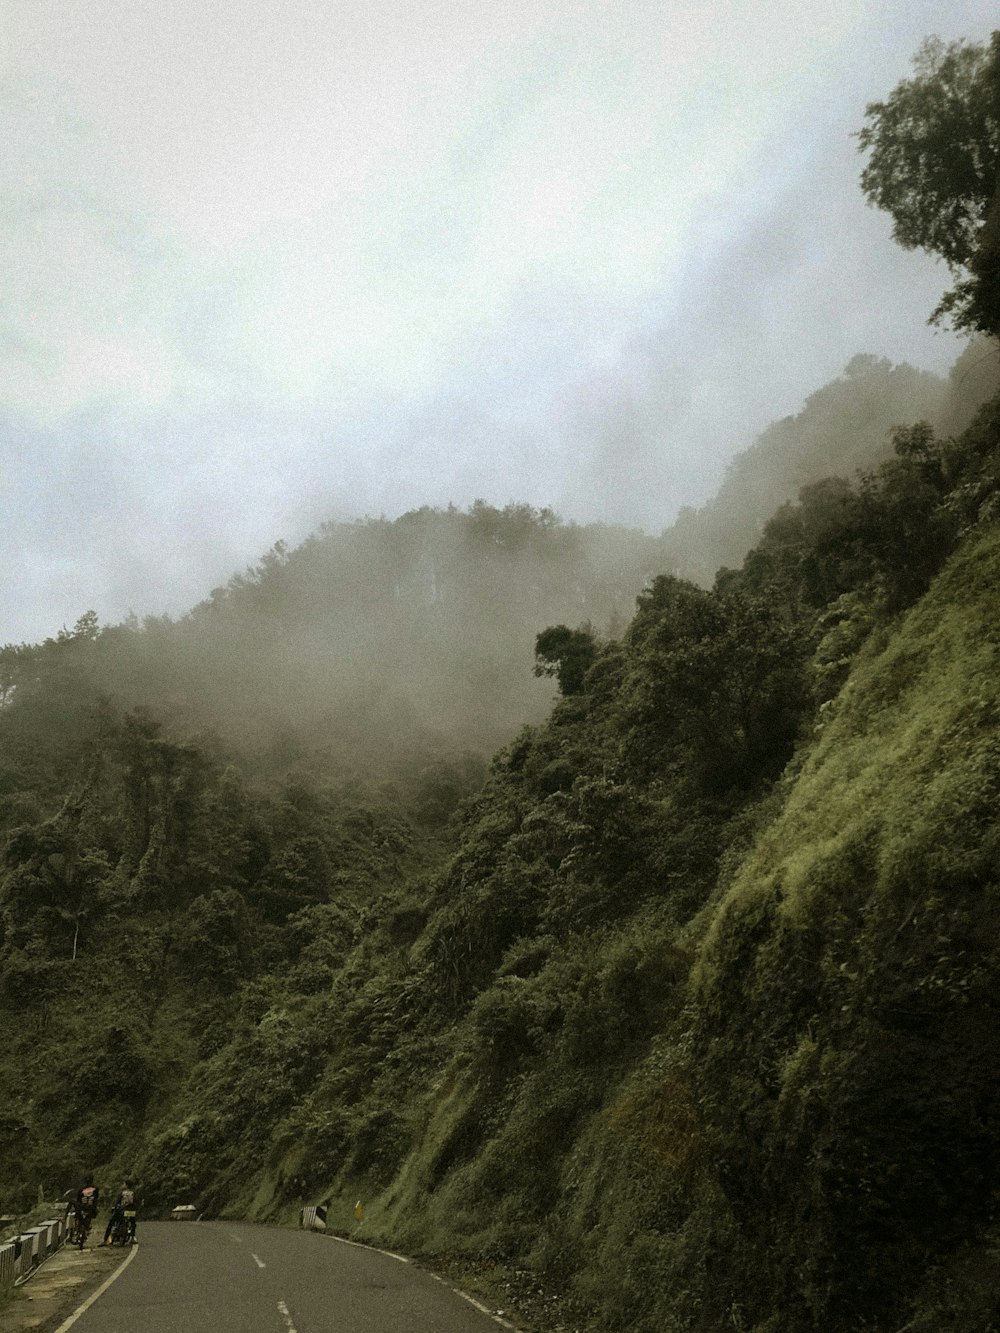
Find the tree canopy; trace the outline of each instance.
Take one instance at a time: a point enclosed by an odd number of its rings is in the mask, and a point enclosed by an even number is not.
[[[961,40],[948,44],[933,36],[922,44],[913,62],[914,76],[899,83],[886,100],[867,105],[865,124],[858,134],[860,151],[870,154],[860,180],[868,201],[893,217],[893,237],[907,249],[921,248],[944,259],[956,282],[930,317],[933,323],[949,317],[956,328],[996,335],[1000,331],[999,264],[1000,248],[1000,32],[994,33],[988,46]]]
[[[594,635],[589,626],[582,626],[575,630],[561,624],[546,629],[536,636],[534,675],[539,676],[556,676],[561,694],[566,695],[578,693],[583,689],[586,673],[597,657],[597,647]]]

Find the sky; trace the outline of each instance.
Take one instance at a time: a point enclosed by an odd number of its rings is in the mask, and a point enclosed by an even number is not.
[[[944,266],[892,243],[890,220],[864,203],[855,141],[867,104],[893,89],[926,35],[985,41],[997,20],[986,0],[825,0],[504,0],[55,0],[0,0],[0,642],[40,641],[94,608],[102,622],[185,611],[281,539],[294,545],[324,521],[402,512],[426,504],[527,501],[573,520],[630,523],[655,533],[714,493],[727,461],[864,351],[944,372],[963,344],[925,322],[949,280]]]

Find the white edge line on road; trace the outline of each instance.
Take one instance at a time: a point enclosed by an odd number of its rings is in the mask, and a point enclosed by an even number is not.
[[[429,1270],[425,1270],[428,1275],[470,1303],[478,1310],[489,1317],[497,1324],[516,1333],[516,1326],[495,1314],[487,1307],[483,1305],[467,1293],[456,1287],[448,1280]],[[412,1262],[408,1257],[333,1235],[328,1238],[343,1244],[365,1249],[394,1259],[407,1265]]]
[[[57,1328],[55,1333],[66,1333],[79,1318],[88,1310],[126,1269],[138,1252],[139,1248],[138,1241],[131,1249],[129,1256],[124,1261],[85,1302],[74,1311],[72,1315]]]
[[[452,1288],[460,1296],[482,1313],[492,1315],[492,1311],[470,1295],[458,1289]]]
[[[492,1321],[505,1328],[513,1331],[513,1333],[518,1333],[517,1327],[493,1311],[466,1292],[438,1274],[431,1272],[430,1276],[436,1281],[444,1285],[455,1294],[464,1299],[478,1310],[489,1317]]]
[[[328,1238],[340,1243],[358,1248],[362,1248],[368,1251],[384,1255],[405,1264],[410,1264],[411,1260],[407,1257],[399,1254],[383,1250],[376,1247],[333,1235]]]
[[[515,1326],[495,1313],[463,1290],[445,1283],[456,1294],[464,1299],[475,1308],[492,1319],[495,1323],[507,1329],[516,1330]]]
[[[260,1269],[264,1269],[266,1266],[265,1262],[254,1252],[252,1252],[252,1257],[255,1262]]]

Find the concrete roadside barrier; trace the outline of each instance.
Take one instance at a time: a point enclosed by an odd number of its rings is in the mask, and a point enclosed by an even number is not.
[[[20,1234],[22,1267],[22,1277],[28,1274],[41,1260],[41,1250],[40,1231],[36,1228],[31,1228]]]
[[[16,1243],[12,1240],[0,1246],[0,1293],[6,1292],[13,1286],[18,1273],[18,1257]]]
[[[28,1231],[17,1236],[14,1242],[16,1248],[17,1266],[15,1285],[19,1285],[32,1272],[35,1265],[36,1236]]]
[[[5,1239],[0,1242],[0,1295],[29,1278],[45,1260],[59,1250],[65,1241],[67,1230],[63,1217],[52,1217],[22,1228],[20,1232],[13,1234],[8,1231]],[[13,1217],[3,1219],[8,1224],[17,1220]]]
[[[22,1235],[22,1280],[31,1274],[43,1261],[47,1257],[43,1242],[43,1233],[37,1228],[31,1228]]]
[[[21,1233],[12,1243],[15,1250],[15,1273],[13,1285],[19,1285],[26,1281],[41,1264],[61,1247],[65,1234],[64,1223],[59,1219],[51,1219]]]

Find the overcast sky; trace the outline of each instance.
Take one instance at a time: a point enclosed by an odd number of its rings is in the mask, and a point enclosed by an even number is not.
[[[888,218],[865,207],[854,141],[866,103],[891,91],[926,34],[984,40],[996,23],[996,3],[863,0],[504,0],[0,0],[0,255],[0,641],[45,638],[93,607],[104,621],[186,609],[281,538],[295,543],[324,520],[484,498],[554,506],[565,518],[623,521],[662,531],[682,503],[698,504],[714,492],[726,460],[864,351],[943,371],[962,345],[924,323],[949,278],[940,265],[892,245]]]

